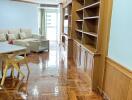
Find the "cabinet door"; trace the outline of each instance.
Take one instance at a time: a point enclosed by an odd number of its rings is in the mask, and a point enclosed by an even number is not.
[[[85,65],[86,69],[85,67],[87,73],[92,81],[93,74],[94,60],[94,58],[92,54],[90,54],[87,50],[86,55],[86,67]]]
[[[74,41],[73,46],[73,59],[75,64],[76,64],[77,52],[77,45]]]
[[[86,50],[83,48],[81,48],[81,64],[80,69],[83,71],[85,71],[86,61]]]
[[[72,39],[68,39],[68,44],[67,45],[68,49],[67,47],[68,54],[68,58],[72,58],[73,54],[73,40]]]
[[[77,67],[80,67],[81,63],[81,46],[77,44],[77,54],[76,61]]]

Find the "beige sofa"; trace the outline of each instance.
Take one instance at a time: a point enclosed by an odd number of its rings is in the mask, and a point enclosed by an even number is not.
[[[14,43],[12,44],[17,45],[19,45],[27,47],[27,51],[28,53],[32,51],[37,52],[45,50],[48,50],[49,52],[49,40],[44,40],[44,37],[39,35],[35,35],[31,33],[33,32],[29,29],[24,29],[20,28],[22,29],[16,29],[4,30],[0,30],[0,42]],[[40,42],[35,42],[35,41],[39,41]]]

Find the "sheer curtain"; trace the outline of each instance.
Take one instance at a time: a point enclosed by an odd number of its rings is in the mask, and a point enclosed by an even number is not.
[[[40,9],[40,21],[39,25],[40,23],[39,33],[42,37],[43,35],[46,40],[46,35],[45,22],[45,9]]]

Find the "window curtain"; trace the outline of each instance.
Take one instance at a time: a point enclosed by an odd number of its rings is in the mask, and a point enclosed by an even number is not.
[[[45,40],[46,38],[46,34],[45,21],[45,9],[40,9],[40,27],[39,32],[42,37],[43,35]]]

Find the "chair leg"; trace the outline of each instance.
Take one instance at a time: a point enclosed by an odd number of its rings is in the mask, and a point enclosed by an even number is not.
[[[26,51],[24,55],[24,60],[28,70],[28,74],[30,74],[30,69],[28,65],[28,60],[26,55]]]
[[[19,78],[20,74],[18,71],[17,78]],[[18,63],[19,71],[20,69],[20,64]]]
[[[27,58],[25,58],[25,63],[27,67],[28,71],[29,74],[30,72],[30,67],[29,69]]]
[[[6,63],[3,75],[1,83],[1,86],[3,86],[6,76],[8,68],[8,63]]]
[[[4,62],[2,62],[2,77],[3,75],[3,71],[5,66]]]
[[[25,74],[19,69],[18,65],[14,62],[12,64],[20,74],[24,77],[25,77]]]
[[[28,71],[27,80],[28,81],[29,76],[30,72],[30,68],[29,68],[27,59],[25,59],[25,63],[27,67]]]
[[[13,79],[14,77],[14,67],[12,66],[11,71],[11,75]]]

